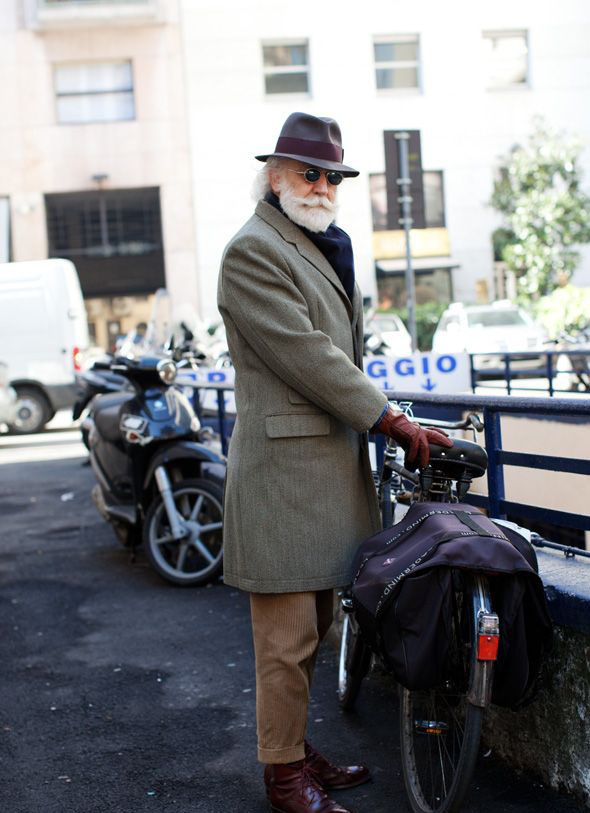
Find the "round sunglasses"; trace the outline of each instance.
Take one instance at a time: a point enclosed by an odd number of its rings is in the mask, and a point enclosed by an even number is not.
[[[339,185],[342,181],[344,177],[342,173],[332,170],[324,171],[314,168],[309,168],[304,171],[289,169],[289,171],[294,172],[298,174],[303,175],[306,181],[311,184],[315,183],[320,179],[322,174],[324,174],[328,183],[335,186]]]

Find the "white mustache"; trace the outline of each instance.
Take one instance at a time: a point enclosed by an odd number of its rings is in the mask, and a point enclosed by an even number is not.
[[[315,195],[317,196],[309,196],[304,198],[292,197],[291,200],[295,204],[313,208],[317,207],[321,207],[332,213],[336,212],[338,208],[338,204],[332,203],[327,197]]]

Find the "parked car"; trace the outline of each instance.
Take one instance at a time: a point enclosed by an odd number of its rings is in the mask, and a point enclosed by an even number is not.
[[[0,361],[0,425],[4,425],[8,426],[14,423],[16,416],[16,411],[17,395],[15,390],[10,386],[8,366],[4,363]]]
[[[83,354],[88,345],[88,324],[79,279],[73,263],[65,259],[48,259],[35,261],[0,264],[0,343],[3,359],[9,366],[11,383],[18,395],[17,412],[11,431],[20,434],[39,432],[59,409],[71,407],[77,399],[75,373],[79,371]]]
[[[508,300],[500,300],[488,305],[464,305],[460,303],[453,303],[443,312],[433,337],[433,351],[439,353],[467,352],[477,354],[476,367],[481,370],[503,368],[502,356],[488,355],[494,353],[532,353],[543,350],[548,337],[544,328],[533,320],[528,313]],[[510,357],[511,370],[531,370],[540,369],[543,363],[543,356],[539,355],[526,358]]]
[[[411,338],[409,333],[400,317],[395,314],[370,311],[365,316],[364,328],[367,352],[398,356],[406,356],[411,354]]]

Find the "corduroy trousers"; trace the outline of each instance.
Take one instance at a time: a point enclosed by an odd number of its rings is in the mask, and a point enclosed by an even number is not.
[[[304,758],[304,742],[311,683],[319,646],[331,626],[333,618],[333,589],[324,591],[272,594],[250,593],[250,602],[256,665],[256,693],[258,756],[260,762],[268,764],[283,764]]]

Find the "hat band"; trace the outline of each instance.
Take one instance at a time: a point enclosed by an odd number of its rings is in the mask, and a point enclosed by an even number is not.
[[[307,157],[338,162],[342,162],[342,151],[340,147],[335,144],[304,139],[288,137],[279,137],[275,151],[277,153],[289,153],[297,155],[304,155]]]

